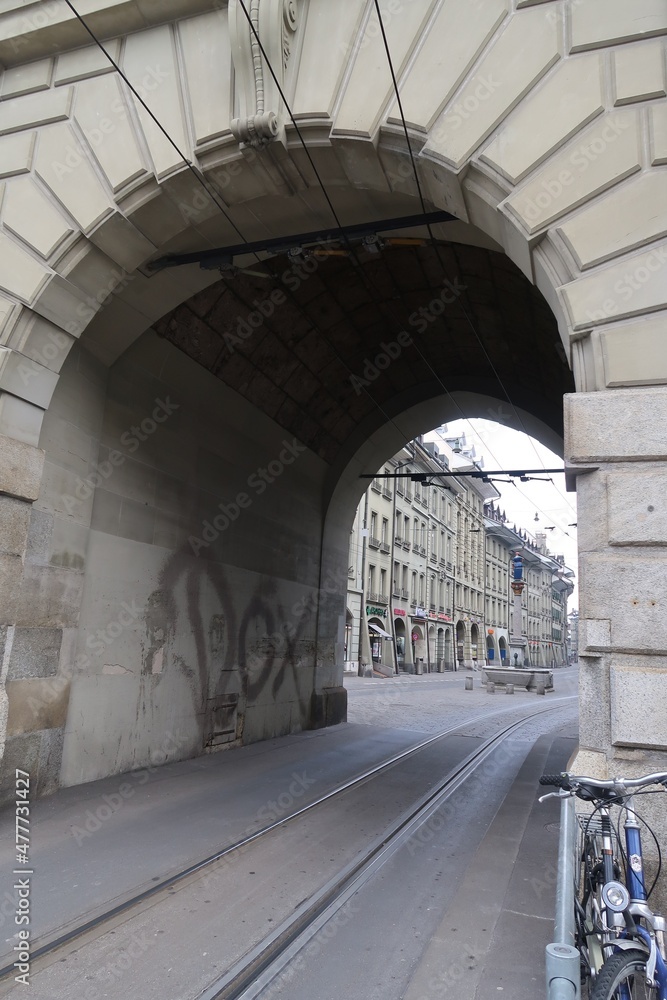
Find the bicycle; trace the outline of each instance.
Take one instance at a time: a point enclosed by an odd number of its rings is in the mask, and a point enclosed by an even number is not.
[[[638,816],[634,807],[635,791],[653,785],[667,786],[667,772],[652,773],[641,778],[603,780],[564,772],[558,775],[543,775],[539,784],[557,786],[561,791],[541,796],[540,802],[555,795],[560,798],[576,797],[592,806],[590,813],[578,813],[578,838],[575,869],[574,916],[574,945],[579,951],[581,963],[581,981],[588,989],[589,1000],[667,1000],[666,920],[647,905],[660,873],[660,846],[648,824]],[[646,889],[640,827],[642,822],[652,834],[658,848],[658,870],[651,887]],[[614,825],[611,809],[615,806],[624,814],[624,839],[620,835],[620,817]]]

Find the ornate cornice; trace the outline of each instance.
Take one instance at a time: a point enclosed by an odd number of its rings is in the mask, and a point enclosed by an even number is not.
[[[262,47],[282,89],[299,20],[298,0],[242,0],[229,0],[229,27],[236,82],[236,94],[241,115],[231,121],[231,130],[241,145],[260,149],[280,136],[284,127],[280,115],[281,101],[279,89],[262,54]]]

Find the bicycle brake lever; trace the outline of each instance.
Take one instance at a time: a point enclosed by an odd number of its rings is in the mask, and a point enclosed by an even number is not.
[[[538,802],[542,803],[548,799],[554,797],[561,798],[572,793],[570,793],[561,790],[548,793],[539,797]]]

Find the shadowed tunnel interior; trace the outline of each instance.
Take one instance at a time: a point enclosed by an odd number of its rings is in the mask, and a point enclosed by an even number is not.
[[[345,254],[302,257],[278,256],[250,266],[250,270],[227,274],[155,323],[153,329],[295,436],[327,463],[334,463],[344,443],[367,436],[401,410],[449,391],[474,391],[505,399],[536,416],[560,436],[562,432],[562,395],[574,388],[553,314],[543,298],[505,254],[469,245],[442,243],[418,246],[388,246],[379,252],[355,251],[355,261]]]

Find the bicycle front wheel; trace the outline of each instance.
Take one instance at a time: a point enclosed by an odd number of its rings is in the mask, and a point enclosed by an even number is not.
[[[607,959],[595,980],[595,984],[590,993],[590,1000],[657,1000],[657,991],[648,985],[646,978],[646,954],[638,950],[627,950],[618,952]]]

